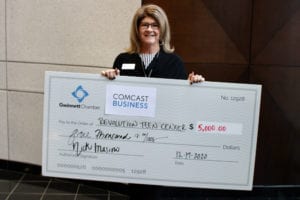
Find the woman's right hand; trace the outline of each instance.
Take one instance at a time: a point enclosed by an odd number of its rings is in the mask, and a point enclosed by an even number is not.
[[[204,82],[205,80],[205,78],[201,75],[196,74],[193,72],[189,74],[188,79],[190,83],[191,84],[195,83]]]
[[[115,79],[116,77],[116,76],[120,75],[120,70],[116,68],[114,69],[109,69],[101,72],[101,75],[106,77],[111,80]]]

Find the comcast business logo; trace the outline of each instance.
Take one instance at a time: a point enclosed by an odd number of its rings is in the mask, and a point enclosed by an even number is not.
[[[75,99],[79,102],[77,103],[81,103],[89,94],[86,90],[85,91],[81,85],[79,85],[76,89],[76,90],[72,92],[72,96],[76,98]]]

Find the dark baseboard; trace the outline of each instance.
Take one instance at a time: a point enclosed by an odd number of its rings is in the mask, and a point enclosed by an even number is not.
[[[41,173],[41,166],[32,164],[25,163],[13,161],[9,161],[0,159],[0,169],[3,169],[11,171],[23,172],[33,174],[40,175]]]

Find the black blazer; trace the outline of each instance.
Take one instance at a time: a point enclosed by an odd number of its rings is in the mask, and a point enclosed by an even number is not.
[[[120,75],[128,76],[151,77],[161,78],[180,79],[187,79],[187,76],[182,59],[177,55],[173,53],[168,53],[164,52],[161,47],[161,50],[157,53],[152,61],[149,65],[146,70],[142,61],[140,57],[137,53],[122,53],[117,56],[114,62],[113,68],[118,68],[120,71]],[[135,64],[134,69],[122,69],[122,64]]]

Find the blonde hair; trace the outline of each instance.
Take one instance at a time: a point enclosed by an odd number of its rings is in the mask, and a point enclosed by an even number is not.
[[[133,18],[131,27],[130,40],[130,47],[128,48],[128,52],[131,53],[139,53],[140,49],[139,28],[139,26],[142,20],[146,17],[150,17],[156,20],[159,25],[160,31],[160,44],[165,52],[170,53],[174,51],[174,48],[170,46],[171,35],[170,31],[170,27],[167,16],[163,9],[156,5],[152,4],[147,4],[149,5],[144,5],[137,10]]]

